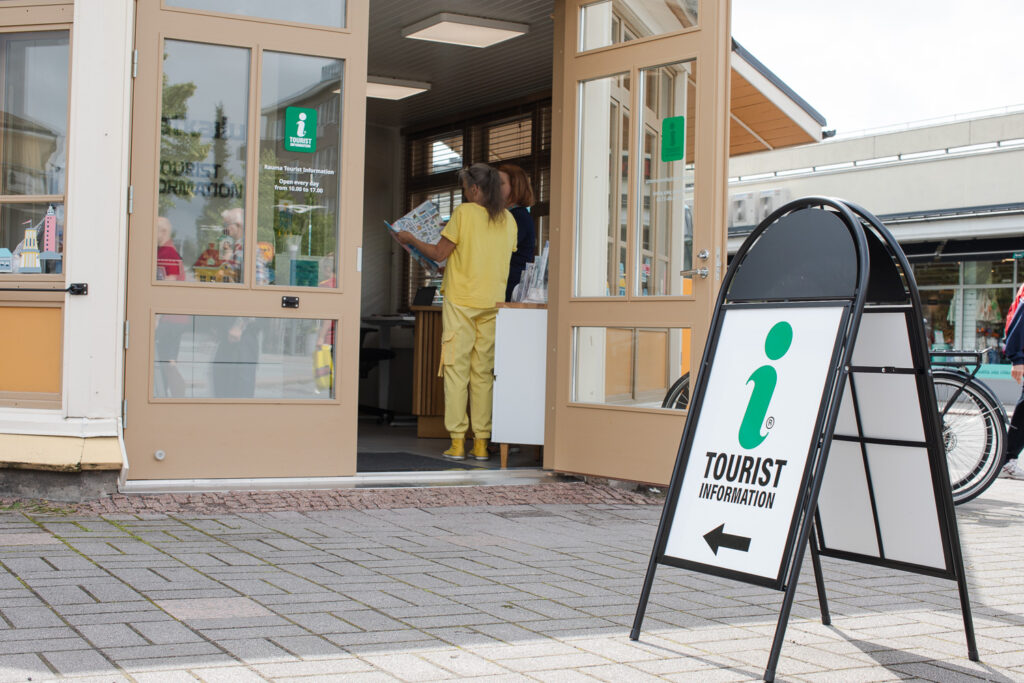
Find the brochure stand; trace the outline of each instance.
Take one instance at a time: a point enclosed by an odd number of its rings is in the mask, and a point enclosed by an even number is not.
[[[930,370],[919,295],[909,264],[894,238],[874,216],[854,204],[831,198],[807,197],[784,205],[761,223],[739,249],[726,275],[717,303],[631,635],[638,640],[657,565],[664,564],[780,590],[785,593],[764,679],[773,682],[806,547],[810,548],[823,623],[830,624],[820,555],[945,578],[957,582],[970,660],[978,660],[960,544]]]

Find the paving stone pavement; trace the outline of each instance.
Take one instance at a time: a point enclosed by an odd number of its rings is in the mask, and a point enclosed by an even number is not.
[[[104,681],[625,681],[757,681],[764,671],[782,595],[774,591],[660,566],[640,642],[628,638],[661,509],[647,496],[587,485],[562,484],[561,501],[554,490],[503,492],[496,487],[426,492],[395,491],[333,497],[319,492],[243,495],[116,497],[103,505],[71,507],[7,500],[0,507],[0,681],[68,679]],[[957,594],[953,582],[845,562],[823,560],[833,625],[821,626],[809,565],[795,605],[778,669],[778,681],[1024,681],[1024,482],[1000,480],[981,498],[958,509],[982,663],[968,661]]]

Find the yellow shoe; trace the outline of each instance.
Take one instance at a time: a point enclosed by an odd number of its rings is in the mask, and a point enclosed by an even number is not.
[[[443,455],[448,458],[454,460],[463,460],[466,458],[464,446],[464,439],[452,439],[451,446],[443,452]]]
[[[488,460],[490,456],[487,449],[488,439],[474,438],[472,453],[474,459],[482,461]]]

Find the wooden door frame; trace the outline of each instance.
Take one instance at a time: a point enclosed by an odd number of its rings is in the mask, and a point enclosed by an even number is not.
[[[691,329],[691,369],[698,367],[726,260],[726,229],[729,109],[730,0],[702,0],[699,26],[669,35],[650,37],[579,53],[576,48],[580,7],[589,0],[563,0],[556,2],[553,89],[552,209],[549,301],[547,406],[549,418],[545,431],[544,467],[554,470],[662,484],[668,483],[682,427],[682,414],[672,411],[571,403],[573,328],[578,326],[687,327]],[[697,59],[696,123],[700,131],[695,141],[694,251],[707,247],[711,255],[706,265],[711,270],[708,280],[696,281],[692,297],[636,297],[628,287],[626,298],[574,298],[577,132],[577,82],[624,71],[623,64],[629,64],[636,84],[637,68]],[[636,233],[634,219],[635,193],[630,192],[627,273],[631,273]],[[639,87],[633,87],[631,111],[633,129],[638,128]],[[684,301],[692,302],[689,319],[671,311]],[[635,187],[639,164],[630,163],[630,188]],[[572,454],[583,449],[595,455],[586,461]],[[595,429],[581,429],[578,423],[593,418]],[[642,152],[631,143],[631,159],[637,159]],[[698,244],[698,230],[707,235]]]
[[[222,422],[256,428],[278,425],[278,432],[289,429],[322,433],[320,447],[310,454],[289,449],[288,433],[271,433],[257,441],[260,453],[246,452],[232,462],[207,462],[204,473],[173,464],[153,464],[152,453],[130,449],[128,478],[252,478],[264,476],[342,476],[355,474],[358,413],[358,357],[361,275],[362,211],[369,0],[348,0],[346,30],[272,23],[265,20],[159,7],[157,2],[138,3],[135,33],[136,49],[141,52],[133,91],[131,181],[135,204],[129,220],[127,321],[130,329],[125,360],[125,439],[130,444],[153,425],[154,411],[173,416],[191,429],[203,424],[208,439],[223,441],[223,436],[211,437],[215,412]],[[159,181],[161,64],[160,55],[165,38],[250,49],[246,157],[245,277],[242,284],[156,283],[153,221],[159,213],[156,188]],[[344,59],[340,127],[337,290],[255,284],[255,265],[262,54],[263,50]],[[153,322],[155,313],[339,320],[335,341],[335,398],[327,400],[154,399],[152,385]],[[283,309],[280,302],[283,294],[300,296],[300,309]]]

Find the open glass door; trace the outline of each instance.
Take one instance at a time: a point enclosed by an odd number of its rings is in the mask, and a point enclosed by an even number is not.
[[[138,71],[134,86],[127,302],[125,439],[131,479],[236,478],[351,475],[355,474],[362,183],[368,7],[366,1],[315,0],[268,13],[264,4],[226,14],[214,0],[169,0],[137,4]]]
[[[554,313],[549,331],[555,340],[548,397],[556,413],[546,439],[549,467],[563,471],[650,482],[668,482],[682,427],[679,410],[661,407],[670,391],[699,363],[725,260],[729,42],[729,3],[706,0],[570,0],[556,5],[554,110],[559,117],[553,161],[553,245]]]

